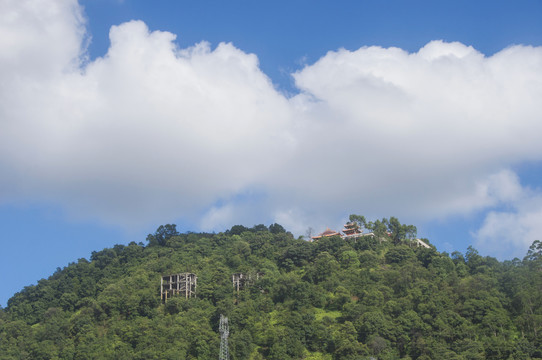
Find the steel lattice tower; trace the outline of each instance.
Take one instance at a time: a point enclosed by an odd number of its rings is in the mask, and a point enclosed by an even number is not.
[[[229,360],[228,340],[229,332],[228,318],[221,314],[220,318],[219,331],[221,335],[220,352],[219,356],[219,360]]]

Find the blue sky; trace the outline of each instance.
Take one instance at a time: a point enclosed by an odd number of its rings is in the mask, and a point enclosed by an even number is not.
[[[442,251],[464,251],[471,244],[485,254],[504,259],[523,256],[531,242],[542,237],[541,146],[542,114],[542,5],[537,1],[346,1],[339,3],[328,1],[117,1],[95,0],[41,2],[26,0],[0,3],[0,145],[0,218],[2,249],[0,256],[0,304],[4,307],[12,294],[91,252],[119,243],[140,242],[162,223],[176,223],[181,231],[221,231],[235,224],[279,223],[300,236],[310,227],[319,232],[328,226],[338,229],[352,212],[372,218],[396,216],[403,222],[416,224],[420,237],[426,237]]]

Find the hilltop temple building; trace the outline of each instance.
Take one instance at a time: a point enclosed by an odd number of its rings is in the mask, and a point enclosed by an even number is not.
[[[358,224],[354,222],[349,222],[344,225],[344,229],[341,231],[344,233],[343,238],[356,238],[362,236],[362,232]]]
[[[343,239],[354,239],[360,237],[367,237],[365,236],[374,237],[376,235],[372,232],[367,233],[363,233],[358,224],[354,222],[347,222],[344,226],[342,233],[332,230],[328,228],[323,232],[316,236],[311,237],[310,241],[316,241],[322,238],[328,237],[339,236]],[[427,248],[432,248],[428,244],[420,239],[410,239],[410,246],[422,247]],[[392,234],[388,232],[388,237]],[[378,240],[382,241],[382,237]]]
[[[316,236],[313,236],[311,237],[312,241],[318,240],[318,239],[326,237],[338,236],[342,236],[341,235],[340,233],[330,229],[331,228],[327,228],[325,231],[320,234]]]
[[[328,228],[322,233],[316,236],[311,236],[311,241],[313,241],[326,237],[339,236],[344,239],[351,238],[355,238],[359,237],[364,236],[358,225],[354,222],[349,222],[344,225],[344,229],[342,231],[343,235],[339,232],[332,230]]]

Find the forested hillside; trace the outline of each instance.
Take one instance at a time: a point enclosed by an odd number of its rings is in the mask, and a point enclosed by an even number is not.
[[[542,358],[542,243],[535,240],[525,259],[501,262],[481,255],[472,247],[465,253],[441,254],[433,248],[414,247],[409,238],[415,228],[402,225],[392,218],[364,225],[375,230],[375,235],[350,239],[330,237],[311,242],[295,238],[279,225],[246,227],[238,226],[220,234],[178,233],[174,225],[162,226],[143,243],[116,246],[92,253],[90,260],[81,259],[14,295],[0,314],[0,359],[218,359],[220,338],[218,330],[220,314],[228,316],[230,327],[229,348],[232,359],[531,359]],[[190,271],[197,275],[197,298],[172,297],[163,305],[160,296],[160,276]],[[232,287],[232,273],[262,273],[255,282],[238,293]]]

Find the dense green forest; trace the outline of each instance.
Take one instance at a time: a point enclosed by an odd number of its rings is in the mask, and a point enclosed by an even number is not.
[[[494,258],[482,256],[472,247],[465,253],[439,253],[436,248],[414,247],[415,227],[401,224],[394,218],[367,223],[361,215],[352,219],[376,235],[349,239],[330,237],[311,242],[295,238],[280,225],[246,227],[238,225],[222,233],[178,233],[174,224],[162,226],[144,242],[119,245],[92,253],[90,260],[80,259],[13,296],[5,309],[0,309],[0,359],[218,359],[220,340],[218,326],[221,313],[229,318],[230,329],[229,346],[231,359],[328,359],[542,359],[542,242],[535,241],[524,259],[500,262]],[[195,273],[198,277],[197,298],[172,297],[164,304],[160,297],[160,276],[182,272]],[[232,285],[232,273],[263,273],[253,284],[236,293]]]

